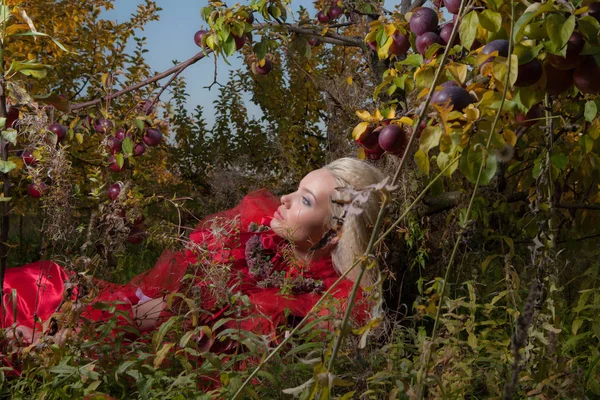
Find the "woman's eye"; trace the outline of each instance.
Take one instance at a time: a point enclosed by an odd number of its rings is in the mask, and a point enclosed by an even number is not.
[[[305,197],[303,195],[302,200],[303,204],[310,207],[311,205],[310,201]]]

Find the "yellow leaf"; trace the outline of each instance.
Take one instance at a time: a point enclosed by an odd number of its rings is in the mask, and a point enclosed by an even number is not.
[[[79,144],[82,144],[84,139],[82,134],[80,133],[76,133],[75,136],[76,139]]]
[[[420,99],[426,96],[429,92],[429,88],[427,87],[418,92],[417,99]]]
[[[358,140],[368,127],[369,126],[369,122],[361,122],[353,129],[352,136],[354,140]]]
[[[429,159],[427,154],[421,150],[419,149],[415,154],[414,156],[415,162],[420,171],[424,173],[425,175],[429,175]]]
[[[388,24],[385,26],[385,30],[386,36],[391,37],[391,36],[396,30],[396,26],[395,28],[394,24]]]
[[[158,368],[162,363],[166,356],[170,350],[174,345],[174,343],[165,343],[160,350],[156,353],[156,357],[153,364],[154,368]]]
[[[353,84],[353,80],[352,76],[350,76],[346,79],[346,83],[349,85],[352,85]]]
[[[465,111],[465,115],[468,122],[473,122],[479,119],[480,113],[479,109],[478,109],[472,104],[470,104]]]
[[[451,74],[455,81],[459,82],[462,85],[466,81],[467,75],[468,70],[467,65],[458,63],[451,63],[446,67],[447,71]]]
[[[28,25],[26,24],[15,24],[8,26],[6,29],[6,35],[9,36],[13,34],[18,33],[22,31],[26,31],[29,30]]]
[[[359,147],[357,154],[357,158],[360,160],[366,160],[366,155],[364,149],[361,147]]]
[[[385,44],[377,49],[378,56],[380,60],[386,59],[389,55],[389,49],[393,41],[391,36],[389,36],[386,41]]]
[[[371,118],[371,114],[368,111],[364,110],[358,110],[357,109],[356,114],[360,119],[365,120],[369,119]]]
[[[399,121],[403,124],[405,125],[412,126],[413,122],[414,121],[410,118],[406,116],[403,116]]]
[[[376,109],[374,114],[373,117],[375,119],[379,121],[380,121],[384,118],[383,117],[379,109]]]
[[[324,27],[321,32],[321,36],[325,36],[329,29],[329,27]]]
[[[511,146],[514,147],[516,144],[517,138],[515,132],[510,129],[504,129],[503,134],[503,136],[506,142],[507,143]]]

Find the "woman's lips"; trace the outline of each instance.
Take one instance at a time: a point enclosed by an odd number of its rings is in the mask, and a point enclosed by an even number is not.
[[[274,219],[282,220],[283,218],[280,212],[278,211],[280,210],[277,210],[274,215]]]

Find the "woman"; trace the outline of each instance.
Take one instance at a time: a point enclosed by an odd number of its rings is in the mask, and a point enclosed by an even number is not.
[[[238,328],[274,337],[278,327],[294,319],[305,317],[326,290],[351,267],[355,257],[364,253],[379,207],[379,193],[374,192],[360,207],[362,212],[345,213],[344,204],[352,199],[352,194],[344,189],[360,189],[383,180],[381,172],[369,164],[352,158],[342,158],[306,175],[295,192],[282,196],[279,201],[265,190],[251,193],[234,209],[208,217],[190,236],[191,244],[185,252],[165,252],[154,267],[125,285],[96,282],[100,292],[93,295],[94,303],[117,302],[117,308],[129,312],[140,331],[151,330],[172,314],[177,307],[167,307],[169,294],[178,293],[194,298],[194,304],[201,310],[200,323],[209,325],[237,306],[231,300],[235,294],[246,296],[246,306],[239,314]],[[17,326],[30,337],[41,330],[39,322],[48,320],[62,303],[63,309],[80,309],[82,317],[99,322],[112,316],[105,307],[78,306],[75,300],[82,297],[84,290],[80,287],[74,289],[74,274],[69,274],[56,263],[42,261],[21,267],[9,269],[5,277],[4,302],[7,312],[3,316],[4,327]],[[332,290],[333,297],[345,302],[359,271],[351,271],[343,281]],[[366,303],[355,305],[357,319],[366,319]],[[367,275],[360,284],[367,287],[373,280]],[[343,225],[342,235],[337,229]]]

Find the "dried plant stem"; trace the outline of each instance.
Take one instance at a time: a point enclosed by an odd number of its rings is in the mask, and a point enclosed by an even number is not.
[[[424,394],[424,389],[426,381],[424,377],[427,373],[429,363],[431,358],[432,348],[428,344],[433,345],[439,325],[443,303],[445,296],[445,290],[447,283],[450,269],[452,266],[460,243],[463,237],[464,231],[462,228],[458,233],[452,253],[447,265],[444,277],[439,294],[439,299],[430,342],[425,340],[423,346],[423,353],[425,353],[425,361],[421,366],[417,378],[417,399],[422,399]],[[487,156],[487,152],[491,143],[493,133],[494,133],[506,100],[508,89],[510,85],[510,74],[512,63],[512,59],[514,20],[514,1],[511,0],[511,14],[509,38],[509,42],[507,66],[507,74],[503,90],[500,106],[490,129],[485,148],[483,151],[482,160],[477,177],[465,215],[465,223],[468,221],[474,201],[480,182]],[[459,15],[462,15],[464,0],[462,0]]]
[[[431,101],[436,86],[443,69],[445,62],[448,58],[451,46],[446,46],[445,50],[441,58],[440,63],[436,70],[435,74],[424,103],[416,121],[413,122],[412,133],[403,155],[394,175],[391,185],[395,186],[398,181],[413,144],[416,138],[416,133],[418,129],[420,122],[424,117]],[[350,295],[351,300],[347,308],[339,330],[327,368],[328,373],[332,372],[338,352],[345,337],[346,328],[353,308],[353,302],[359,287],[361,279],[367,266],[362,262],[358,279],[355,282]],[[382,205],[371,236],[365,255],[367,257],[371,254],[378,235],[381,224],[386,213],[386,207],[387,201],[383,201]],[[453,28],[448,42],[452,44],[458,32],[458,23]],[[461,0],[459,15],[463,13],[467,0]],[[421,195],[425,195],[422,191]]]

